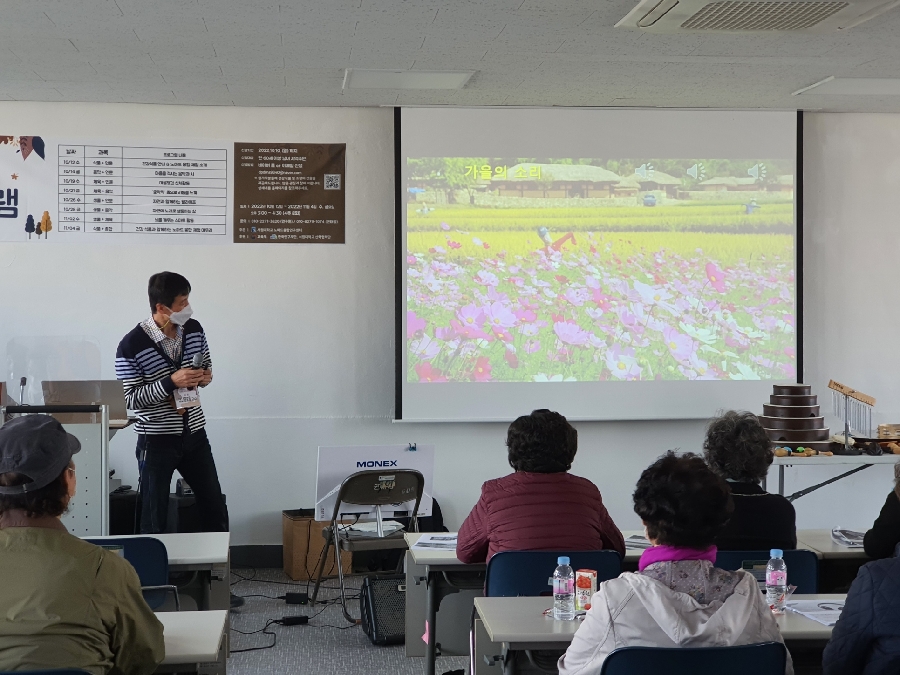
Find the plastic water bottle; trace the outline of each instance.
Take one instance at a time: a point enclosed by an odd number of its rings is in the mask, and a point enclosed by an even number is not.
[[[766,567],[766,600],[771,610],[775,614],[782,614],[784,611],[787,588],[787,570],[785,562],[783,558],[783,551],[779,549],[771,549],[770,554],[771,558]]]
[[[575,576],[568,557],[562,556],[557,559],[558,565],[553,574],[553,592],[554,596],[553,617],[558,620],[573,621],[575,616]]]

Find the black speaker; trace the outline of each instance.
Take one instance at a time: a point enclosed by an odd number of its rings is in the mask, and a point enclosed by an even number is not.
[[[361,622],[363,630],[373,644],[380,646],[402,644],[405,640],[405,574],[393,575],[369,575],[364,578],[360,592],[360,606]]]

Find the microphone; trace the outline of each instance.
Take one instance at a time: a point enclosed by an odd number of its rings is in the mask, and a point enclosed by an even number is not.
[[[193,356],[191,366],[192,369],[203,369],[202,365],[203,359],[203,355],[200,353],[198,353]]]
[[[20,380],[20,405],[25,405],[24,400],[24,391],[26,387],[27,383],[27,377],[22,376]]]

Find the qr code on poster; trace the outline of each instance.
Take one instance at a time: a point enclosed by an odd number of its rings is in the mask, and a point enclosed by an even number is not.
[[[324,174],[324,190],[341,190],[341,174]]]

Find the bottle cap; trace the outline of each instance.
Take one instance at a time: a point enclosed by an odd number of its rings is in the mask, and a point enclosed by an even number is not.
[[[570,558],[566,556],[560,556],[557,561],[558,565],[569,565],[570,561]]]
[[[770,556],[773,558],[783,558],[783,550],[779,549],[771,549],[770,552]]]

